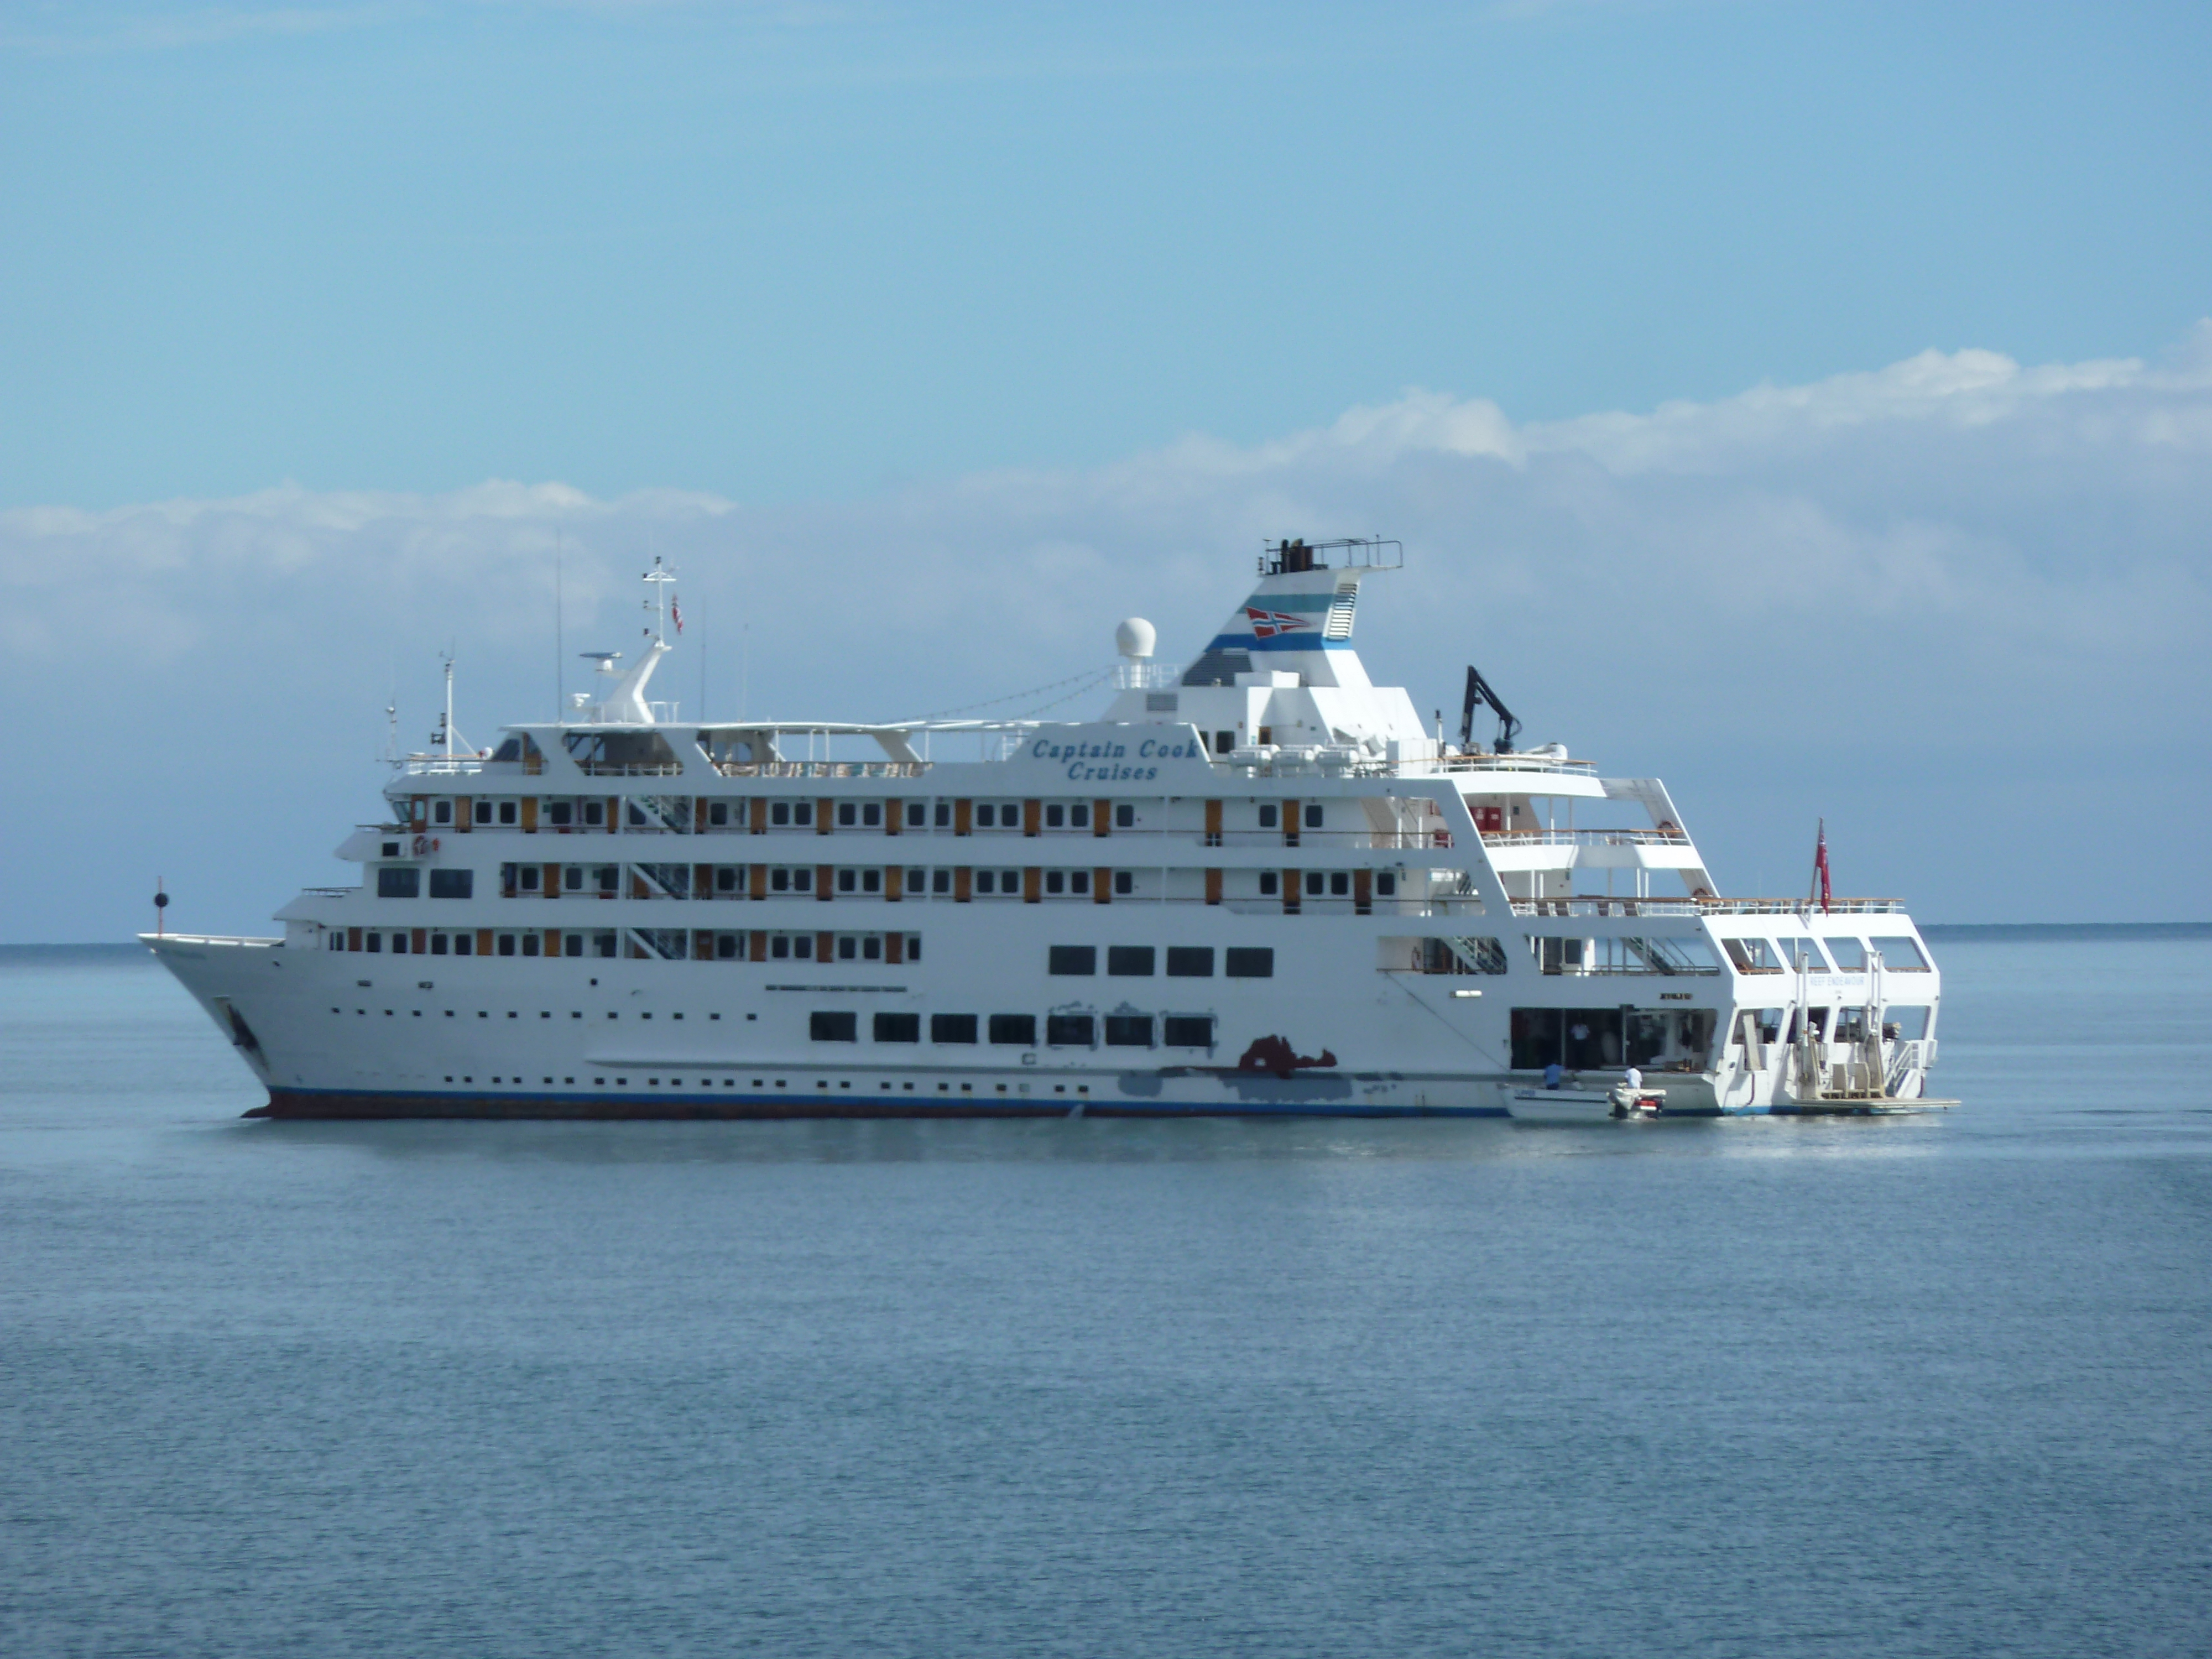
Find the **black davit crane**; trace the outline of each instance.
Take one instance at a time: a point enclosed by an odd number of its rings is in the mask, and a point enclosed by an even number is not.
[[[1461,735],[1462,750],[1472,750],[1474,720],[1478,704],[1486,705],[1496,715],[1498,722],[1495,751],[1501,754],[1512,753],[1514,741],[1522,730],[1522,722],[1511,714],[1474,665],[1468,667]]]

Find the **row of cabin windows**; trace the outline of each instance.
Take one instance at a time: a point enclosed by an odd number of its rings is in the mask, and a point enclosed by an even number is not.
[[[921,935],[837,934],[807,933],[766,933],[717,934],[715,956],[723,960],[737,959],[744,954],[748,939],[763,940],[766,960],[902,961],[911,963],[921,960]],[[762,951],[757,950],[753,959],[762,959]]]
[[[1352,896],[1352,873],[1348,872],[1304,872],[1303,880],[1304,896],[1315,897],[1342,897]],[[1258,888],[1261,896],[1277,896],[1282,893],[1282,880],[1299,881],[1297,872],[1279,872],[1263,869],[1258,875]],[[1395,896],[1396,872],[1380,870],[1374,874],[1374,892],[1378,898]]]
[[[957,825],[951,801],[927,802],[839,801],[833,804],[836,828],[883,829],[890,814],[892,827],[950,829]],[[428,823],[445,828],[459,822],[485,826],[514,827],[523,822],[520,797],[479,797],[470,800],[442,796],[429,801]],[[605,827],[607,799],[592,796],[580,799],[544,799],[543,820],[553,829]],[[1043,803],[1041,817],[1044,829],[1094,830],[1094,812],[1105,811],[1103,804],[1078,801]],[[776,799],[767,804],[771,828],[817,829],[817,802],[811,799]],[[1018,801],[974,803],[972,822],[975,828],[1015,830],[1024,827],[1024,807]],[[743,825],[745,815],[743,801],[716,800],[705,803],[705,823],[716,829]],[[1135,805],[1121,803],[1113,807],[1115,828],[1135,828]],[[1261,827],[1275,828],[1279,809],[1272,804],[1259,807]],[[647,826],[653,820],[634,802],[627,817],[632,825]],[[1308,827],[1320,828],[1323,809],[1310,804],[1304,809]]]
[[[423,871],[416,866],[380,866],[377,872],[377,890],[380,898],[415,898],[422,896]],[[434,868],[428,872],[428,894],[432,898],[467,899],[473,896],[473,872],[467,869]]]
[[[326,947],[333,951],[464,957],[479,955],[615,958],[621,953],[617,930],[569,930],[525,931],[333,928],[325,935]],[[921,961],[923,948],[920,933],[782,933],[726,932],[700,934],[698,951],[720,960]]]
[[[1152,976],[1156,973],[1159,953],[1153,945],[1121,945],[1107,946],[1107,972],[1109,976]],[[1212,977],[1217,951],[1211,946],[1178,945],[1165,947],[1166,975],[1172,977]],[[1222,952],[1224,976],[1236,978],[1272,978],[1273,952],[1272,947],[1228,947]],[[1052,975],[1089,976],[1097,975],[1098,951],[1097,946],[1068,945],[1048,946],[1048,970]]]
[[[606,805],[603,799],[590,799],[580,802],[555,799],[544,802],[545,821],[554,828],[571,828],[580,823],[588,827],[605,827]],[[499,798],[477,798],[466,804],[468,816],[463,822],[485,826],[515,826],[520,820],[520,798],[502,797]],[[428,822],[441,827],[454,825],[460,804],[452,798],[440,798],[430,802]]]
[[[324,936],[329,950],[382,953],[466,957],[479,955],[615,958],[618,954],[618,933],[611,930],[568,930],[509,932],[490,930],[454,931],[410,929],[381,929],[332,928]]]
[[[1166,1015],[1115,1013],[1103,1017],[1104,1042],[1110,1047],[1211,1048],[1214,1042],[1214,1019],[1210,1015]],[[929,1041],[940,1045],[975,1045],[983,1032],[992,1045],[1030,1048],[1038,1048],[1039,1020],[1034,1014],[940,1014],[929,1015]],[[1045,1047],[1088,1048],[1097,1045],[1101,1020],[1091,1013],[1059,1013],[1044,1017]],[[852,1011],[815,1011],[810,1014],[810,1038],[821,1042],[858,1042],[859,1015]],[[920,1043],[922,1016],[913,1012],[877,1012],[872,1018],[871,1036],[878,1043]]]
[[[921,802],[840,801],[834,804],[837,828],[881,828],[887,811],[895,816],[903,811],[902,823],[909,829],[956,828],[955,804],[941,800],[932,805]],[[1093,811],[1104,811],[1103,805],[1088,801],[1042,803],[1041,819],[1044,829],[1093,830]],[[977,801],[972,805],[972,823],[975,828],[1016,830],[1024,827],[1024,806],[1018,801]],[[804,828],[816,825],[816,803],[805,800],[776,800],[770,802],[769,823],[772,828]],[[720,828],[741,821],[736,803],[714,802],[708,805],[708,823]],[[1122,803],[1114,806],[1115,827],[1135,827],[1134,804]]]
[[[569,866],[559,867],[561,891],[614,896],[620,891],[620,866]],[[386,866],[377,871],[377,896],[386,899],[422,897],[423,871],[415,866]],[[836,868],[833,877],[835,892],[856,896],[877,896],[885,891],[885,872],[878,866]],[[767,890],[773,894],[814,894],[817,890],[817,866],[771,866],[767,871]],[[428,893],[432,898],[467,899],[473,896],[473,872],[465,868],[433,868],[428,871]],[[1042,871],[1042,890],[1046,896],[1093,896],[1094,872],[1090,870]],[[956,890],[954,870],[941,868],[904,871],[903,890],[908,894],[952,895]],[[501,867],[501,888],[507,893],[538,894],[547,890],[543,866],[510,863]],[[979,895],[1018,896],[1023,891],[1022,871],[977,869],[973,872],[973,891]],[[1304,893],[1311,897],[1346,897],[1353,893],[1351,872],[1304,872]],[[732,895],[741,890],[741,867],[724,866],[715,868],[714,890]],[[1265,869],[1257,873],[1258,890],[1262,896],[1279,896],[1286,873]],[[1374,892],[1378,898],[1395,896],[1396,872],[1382,871],[1374,874]],[[1133,895],[1133,872],[1111,872],[1112,892],[1121,896]]]
[[[766,890],[772,895],[815,894],[819,890],[864,896],[886,892],[886,871],[880,866],[837,867],[830,872],[828,887],[820,886],[822,866],[764,866]],[[564,866],[560,873],[561,890],[615,896],[620,891],[619,866]],[[904,895],[952,895],[957,891],[954,869],[913,867],[902,872]],[[973,869],[972,890],[979,894],[1016,896],[1022,892],[1022,872],[1018,869]],[[1042,871],[1042,890],[1048,895],[1092,896],[1094,871]],[[538,894],[546,890],[540,865],[509,864],[501,866],[501,886],[509,894]],[[417,897],[412,869],[380,870],[380,896]],[[713,866],[713,890],[733,896],[745,890],[744,866]],[[433,896],[467,896],[467,872],[431,872]],[[1111,891],[1124,896],[1133,894],[1133,872],[1112,872]],[[673,866],[678,891],[689,890],[691,878],[686,866]],[[462,877],[462,890],[455,894],[441,890],[441,876]]]

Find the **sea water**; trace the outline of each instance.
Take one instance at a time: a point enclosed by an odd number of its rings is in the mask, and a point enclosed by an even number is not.
[[[1960,1108],[1917,1118],[1535,1127],[1495,1121],[625,1124],[242,1122],[258,1094],[224,1039],[143,956],[21,951],[0,955],[0,1653],[94,1655],[2203,1655],[2212,1638],[2212,939],[1949,941],[1939,1085]]]

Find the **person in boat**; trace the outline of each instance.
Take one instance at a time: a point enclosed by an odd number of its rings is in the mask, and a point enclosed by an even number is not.
[[[1555,1091],[1561,1088],[1564,1076],[1564,1069],[1559,1062],[1554,1061],[1545,1066],[1543,1085],[1545,1089]]]
[[[1640,1069],[1632,1065],[1625,1070],[1621,1082],[1611,1091],[1613,1106],[1613,1116],[1626,1117],[1640,1109],[1643,1079]]]

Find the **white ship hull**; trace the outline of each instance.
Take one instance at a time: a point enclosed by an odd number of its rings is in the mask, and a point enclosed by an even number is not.
[[[990,1043],[947,1044],[868,1042],[876,1013],[979,1012],[1008,1009],[1092,1012],[1133,1006],[1127,993],[1033,1004],[1036,985],[975,966],[982,954],[1041,957],[1063,921],[1048,911],[1032,918],[957,917],[940,929],[950,959],[854,974],[853,965],[378,956],[288,949],[281,941],[149,937],[147,942],[234,1042],[269,1091],[268,1116],[734,1117],[1024,1115],[1526,1115],[1535,1072],[1510,1066],[1512,1000],[1559,1002],[1559,978],[1498,976],[1471,998],[1464,979],[1372,969],[1376,926],[1316,920],[1292,948],[1276,933],[1276,976],[1265,981],[1151,982],[1150,1011],[1209,1017],[1219,1036],[1210,1049]],[[1717,1071],[1653,1072],[1670,1115],[1863,1109],[1861,1099],[1798,1100],[1791,1092],[1788,1054],[1771,1051],[1754,1072],[1735,1044]],[[852,1012],[855,1042],[811,1041],[813,1014]],[[1863,977],[1837,975],[1818,993],[1838,1002],[1868,994]],[[1133,913],[1115,931],[1142,934],[1150,918]]]
[[[574,725],[514,726],[496,754],[415,757],[385,789],[389,821],[360,828],[338,854],[365,867],[362,885],[309,890],[283,908],[281,939],[145,936],[270,1091],[262,1115],[641,1117],[1200,1114],[1502,1115],[1554,1065],[1572,1086],[1601,1093],[1637,1066],[1664,1093],[1665,1115],[1869,1109],[1924,1094],[1940,978],[1899,904],[1723,899],[1657,781],[1603,778],[1563,751],[1487,752],[1425,736],[1404,690],[1370,685],[1348,643],[1364,544],[1340,567],[1286,545],[1245,605],[1187,672],[1134,665],[1105,720],[959,728],[997,750],[969,762],[927,758],[944,726],[681,725],[641,699],[661,643]],[[882,759],[828,758],[835,741],[872,742]]]

